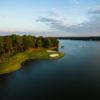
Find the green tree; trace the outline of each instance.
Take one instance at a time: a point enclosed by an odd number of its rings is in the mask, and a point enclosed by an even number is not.
[[[23,46],[24,50],[26,50],[33,47],[33,42],[31,37],[29,36],[24,35],[22,38],[23,38]]]
[[[9,52],[9,55],[12,47],[12,38],[9,36],[4,36],[4,48],[6,52]]]
[[[42,42],[43,38],[42,37],[38,37],[36,41],[37,48],[38,47],[42,47],[43,46]]]
[[[4,45],[4,41],[2,37],[0,37],[0,53],[4,52],[3,51]]]
[[[45,48],[49,48],[53,47],[53,46],[52,42],[50,38],[45,38],[44,41],[44,46]]]
[[[12,46],[14,51],[15,49],[15,52],[18,52],[18,45],[19,41],[18,43],[19,39],[20,37],[21,39],[21,36],[14,34],[11,35],[12,41]]]
[[[23,41],[22,37],[18,37],[16,40],[16,44],[17,44],[18,51],[23,51],[23,45],[22,47]]]
[[[36,47],[36,37],[34,36],[32,36],[33,46],[34,47]]]
[[[52,42],[53,46],[58,46],[59,42],[58,40],[54,38],[50,38],[51,42]]]

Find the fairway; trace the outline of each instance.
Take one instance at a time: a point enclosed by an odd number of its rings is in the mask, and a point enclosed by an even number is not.
[[[57,59],[63,56],[64,56],[64,54],[60,52],[56,52],[56,54],[59,54],[59,56],[53,57],[53,58],[48,55],[53,54],[55,54],[55,52],[47,52],[47,50],[45,49],[43,50],[34,50],[30,52],[28,50],[24,52],[20,53],[16,53],[16,54],[9,58],[6,58],[4,61],[6,62],[0,62],[0,74],[3,74],[18,70],[21,66],[21,63],[29,59]]]

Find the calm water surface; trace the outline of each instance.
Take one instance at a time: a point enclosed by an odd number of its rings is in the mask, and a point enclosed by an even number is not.
[[[60,40],[60,45],[64,45],[64,48],[60,48],[58,49],[59,51],[64,53],[66,55],[65,56],[59,59],[55,60],[32,60],[24,62],[19,70],[5,75],[1,75],[0,78],[0,100],[76,100],[100,100],[100,42],[92,41],[80,41],[64,40]],[[80,47],[83,46],[85,47]]]

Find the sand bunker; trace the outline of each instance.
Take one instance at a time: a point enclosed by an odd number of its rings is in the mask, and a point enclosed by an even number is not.
[[[58,54],[53,54],[49,55],[51,57],[55,57],[60,55]]]
[[[57,52],[52,50],[51,50],[47,50],[47,52]]]

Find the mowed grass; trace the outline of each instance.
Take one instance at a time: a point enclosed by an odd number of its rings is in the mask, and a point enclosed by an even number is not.
[[[21,57],[21,56],[25,56],[19,60],[15,61],[8,62],[2,63],[0,63],[0,74],[4,74],[12,72],[18,70],[21,66],[22,62],[23,62],[29,59],[57,59],[64,56],[64,54],[60,52],[47,52],[47,50],[46,49],[42,50],[36,50],[30,51],[32,52],[27,51],[20,53],[18,53],[14,55],[9,58],[4,59],[7,61],[8,59],[8,61],[11,60],[15,60]],[[51,54],[59,54],[59,56],[53,57],[48,56]]]

